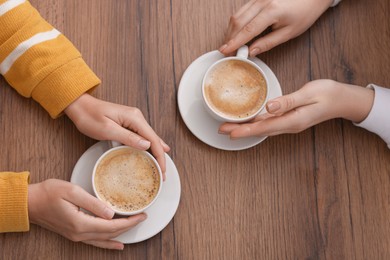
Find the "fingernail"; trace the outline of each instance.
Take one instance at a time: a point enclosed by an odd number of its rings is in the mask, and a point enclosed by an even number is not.
[[[104,209],[104,213],[103,214],[106,219],[112,219],[115,213],[111,208],[107,207]]]
[[[146,214],[141,214],[139,218],[139,222],[141,222],[145,220],[146,220],[147,216]]]
[[[221,47],[220,47],[219,51],[222,52],[224,51],[222,50],[225,50],[228,45],[226,44],[225,44]]]
[[[124,250],[124,244],[122,244],[118,246],[117,249],[118,250]]]
[[[229,133],[226,132],[221,130],[218,130],[218,133],[221,134],[225,135]]]
[[[270,101],[272,102],[268,102],[267,105],[267,111],[271,113],[274,113],[278,111],[281,107],[280,103],[276,101]]]
[[[255,56],[259,54],[260,53],[260,49],[259,48],[255,48],[250,51],[250,56],[254,57]]]
[[[166,147],[170,148],[169,145],[168,145],[161,139],[160,138],[160,142],[162,146],[166,146]]]
[[[149,141],[141,139],[138,143],[140,147],[144,149],[148,149],[150,147],[151,143]]]

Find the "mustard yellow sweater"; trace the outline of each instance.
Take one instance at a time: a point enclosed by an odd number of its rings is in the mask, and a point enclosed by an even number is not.
[[[36,101],[54,118],[58,117],[65,108],[81,95],[99,84],[99,80],[82,59],[81,55],[68,39],[44,20],[27,0],[0,0],[0,72],[11,86],[20,94],[25,97],[31,97]],[[0,232],[8,232],[29,231],[27,196],[29,173],[0,172]]]

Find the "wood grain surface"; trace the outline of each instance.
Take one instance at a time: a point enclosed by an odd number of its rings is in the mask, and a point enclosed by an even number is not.
[[[247,1],[241,0],[172,0],[168,1],[104,0],[30,0],[44,17],[71,40],[80,51],[86,61],[102,80],[102,85],[92,94],[102,99],[140,108],[154,129],[173,148],[170,153],[179,171],[182,187],[181,201],[175,217],[163,231],[147,241],[126,246],[122,252],[106,250],[71,241],[33,224],[29,232],[0,234],[0,259],[262,259],[390,259],[390,151],[379,137],[342,119],[329,120],[298,134],[272,137],[252,148],[234,153],[215,149],[200,141],[188,130],[179,113],[177,106],[177,91],[183,72],[200,55],[218,48],[222,44],[230,15]],[[310,80],[328,78],[362,86],[372,83],[390,87],[390,2],[386,0],[368,1],[342,1],[338,7],[328,10],[305,34],[259,56],[276,73],[284,93],[294,92]],[[54,120],[34,101],[20,96],[0,77],[0,143],[0,171],[30,171],[32,184],[50,178],[70,180],[72,170],[79,157],[96,141],[82,135],[66,116]]]

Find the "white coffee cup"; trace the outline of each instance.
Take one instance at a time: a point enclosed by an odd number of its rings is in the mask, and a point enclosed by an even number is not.
[[[239,123],[249,121],[258,115],[263,109],[268,99],[269,91],[269,83],[266,75],[262,69],[255,63],[248,59],[248,48],[245,44],[237,50],[237,55],[232,57],[226,57],[219,60],[210,66],[204,76],[202,83],[202,95],[205,107],[209,114],[219,121]]]
[[[152,205],[157,199],[161,191],[163,179],[161,169],[156,159],[150,153],[127,146],[120,145],[114,142],[109,142],[110,146],[114,146],[101,155],[95,164],[92,176],[92,186],[96,197],[112,208],[116,214],[128,216],[138,214],[144,211]]]

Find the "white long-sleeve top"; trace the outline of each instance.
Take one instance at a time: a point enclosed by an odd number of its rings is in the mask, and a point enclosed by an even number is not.
[[[369,114],[366,119],[359,123],[355,123],[355,125],[363,128],[376,134],[382,138],[386,142],[389,149],[390,149],[390,89],[385,88],[372,84],[371,84],[366,87],[373,89],[375,92],[375,96],[373,105]],[[331,6],[332,8],[341,2],[341,0],[334,0]]]
[[[373,89],[375,92],[375,96],[373,105],[369,114],[366,119],[359,123],[355,123],[355,125],[363,128],[376,134],[382,138],[387,144],[390,149],[390,89],[385,88],[372,84],[371,84],[366,87]]]
[[[340,3],[342,1],[340,0],[334,0],[332,5],[330,6],[333,7]]]

